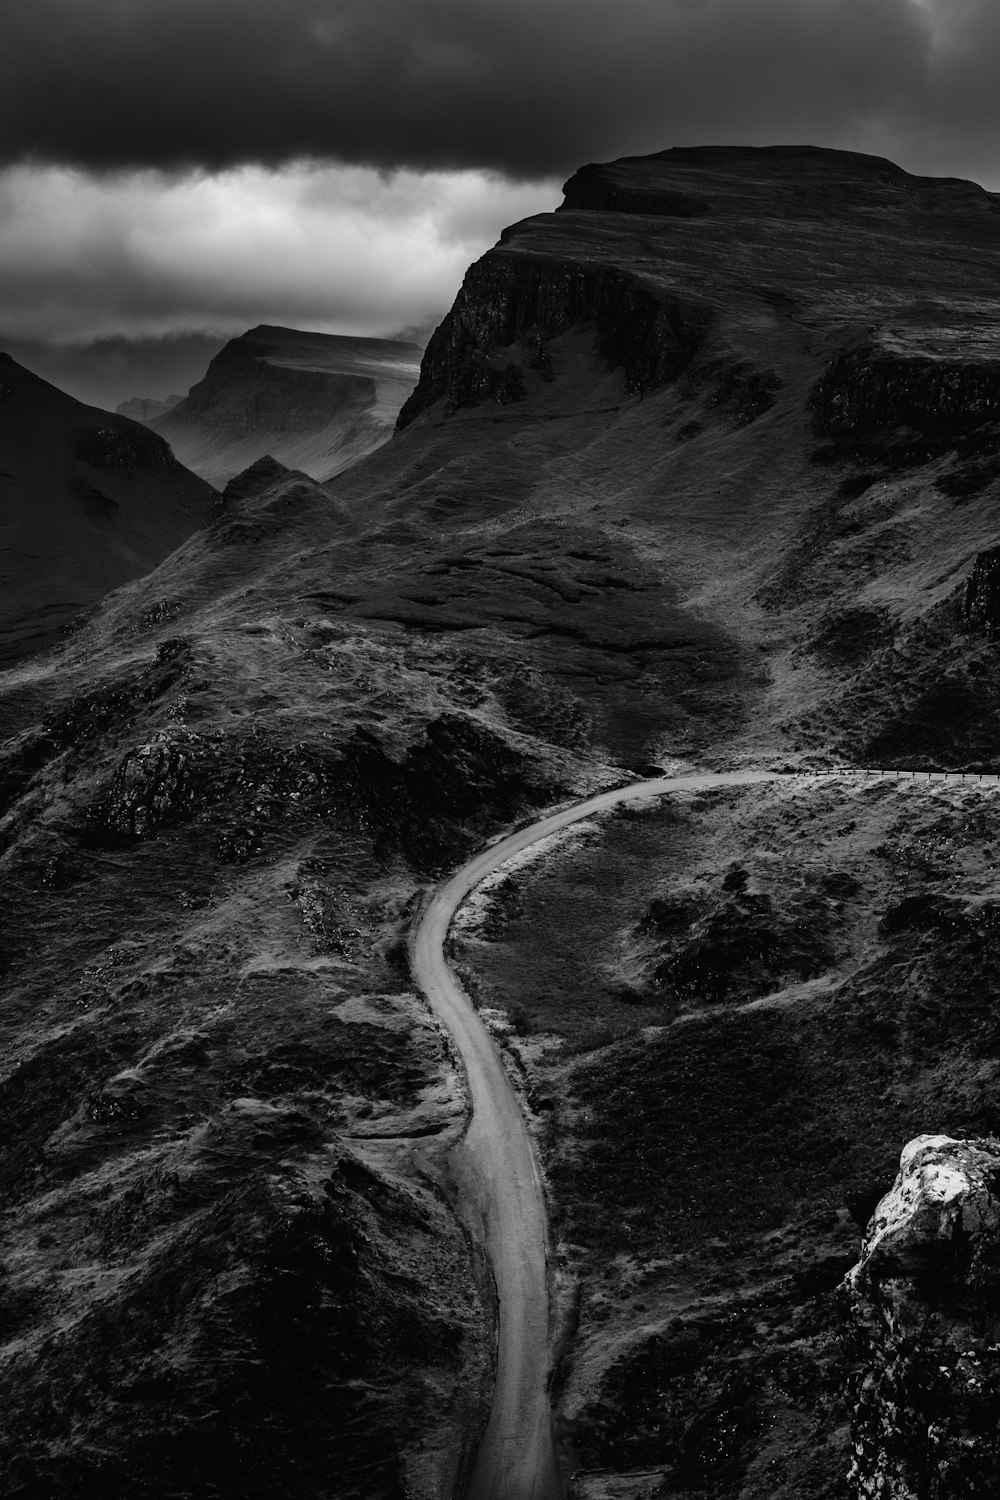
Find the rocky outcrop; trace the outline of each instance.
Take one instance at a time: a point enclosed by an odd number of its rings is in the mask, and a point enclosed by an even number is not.
[[[1000,546],[979,552],[966,583],[962,604],[962,619],[967,629],[992,635],[1000,631]]]
[[[104,814],[105,825],[116,832],[142,838],[147,836],[179,809],[193,804],[195,795],[193,770],[197,755],[197,737],[189,736],[191,743],[161,735],[159,739],[128,752],[115,774]]]
[[[623,369],[628,394],[641,395],[667,384],[688,366],[702,344],[708,313],[695,300],[685,300],[646,288],[638,278],[612,266],[540,259],[507,251],[501,246],[471,267],[451,311],[433,335],[423,359],[419,384],[401,410],[396,427],[405,428],[423,411],[444,397],[446,415],[492,397],[504,405],[519,394],[522,363],[546,373],[544,342],[581,323],[595,326],[600,353],[610,367]],[[518,343],[523,348],[506,359],[498,353]]]
[[[872,343],[842,354],[831,361],[810,399],[818,430],[827,437],[865,436],[888,429],[913,428],[926,440],[953,440],[1000,419],[1000,361],[962,361],[904,356]]]
[[[184,472],[164,438],[130,421],[127,428],[103,424],[83,429],[78,435],[75,456],[93,468],[117,470],[124,474],[132,474],[143,469]]]
[[[899,1174],[890,1192],[881,1200],[868,1227],[859,1261],[841,1288],[850,1321],[849,1341],[859,1366],[854,1394],[849,1492],[859,1500],[971,1500],[1000,1492],[1000,1139],[956,1140],[946,1136],[920,1135],[902,1151]]]

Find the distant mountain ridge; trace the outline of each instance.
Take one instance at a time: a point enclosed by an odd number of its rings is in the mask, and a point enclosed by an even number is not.
[[[181,465],[161,437],[127,417],[87,406],[17,364],[8,354],[0,356],[0,664],[46,644],[70,618],[113,588],[150,570],[192,534],[209,516],[216,497],[209,485]]]
[[[175,393],[165,398],[153,398],[133,397],[116,405],[116,413],[144,423],[148,423],[170,411],[184,400],[183,395]]]
[[[148,420],[168,440],[180,460],[219,488],[266,453],[322,482],[387,440],[399,410],[417,381],[421,351],[418,345],[402,341],[332,335],[262,325],[229,342],[211,362],[205,377],[168,413]]]

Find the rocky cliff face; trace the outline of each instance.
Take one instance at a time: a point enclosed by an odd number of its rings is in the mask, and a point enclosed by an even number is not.
[[[1000,1140],[960,1141],[943,1136],[918,1136],[903,1149],[897,1180],[876,1209],[863,1242],[860,1260],[845,1281],[843,1290],[857,1362],[849,1489],[860,1500],[955,1500],[995,1494],[1000,1484]]]
[[[951,445],[988,424],[995,429],[1000,410],[1000,361],[986,360],[957,361],[937,358],[894,357],[889,349],[868,346],[835,358],[813,392],[812,403],[820,433],[831,437],[865,439],[885,430],[908,429],[933,444]]]
[[[285,363],[274,357],[275,345],[256,341],[252,334],[228,343],[212,361],[205,379],[192,389],[173,413],[174,422],[227,428],[240,436],[256,433],[310,432],[328,425],[333,414],[343,410],[363,410],[375,404],[376,386],[370,375]]]
[[[963,621],[970,630],[995,635],[1000,629],[1000,548],[989,548],[977,554],[973,568],[967,580],[962,602]]]
[[[622,369],[627,393],[638,396],[657,389],[679,375],[690,364],[702,340],[708,313],[695,302],[653,293],[627,272],[564,262],[555,265],[504,251],[502,246],[472,267],[449,315],[433,336],[423,359],[419,384],[402,408],[397,426],[404,429],[418,414],[443,397],[446,414],[491,398],[504,405],[524,398],[523,364],[545,379],[551,375],[547,342],[577,325],[594,328],[601,357],[611,369]]]
[[[153,422],[186,462],[219,487],[265,452],[322,480],[386,440],[402,401],[416,380],[419,348],[396,341],[335,336],[264,326],[229,342],[212,361],[205,377],[173,409]]]

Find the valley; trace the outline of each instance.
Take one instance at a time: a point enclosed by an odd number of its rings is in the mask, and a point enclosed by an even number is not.
[[[972,184],[912,177],[878,158],[804,149],[698,148],[581,169],[559,209],[513,226],[473,269],[429,347],[392,439],[321,482],[264,446],[168,556],[0,676],[0,868],[3,880],[0,1207],[0,1473],[11,1500],[258,1500],[485,1495],[508,1478],[489,1454],[516,1450],[526,1488],[588,1500],[842,1500],[851,1462],[856,1379],[839,1290],[906,1142],[922,1133],[981,1138],[998,1134],[995,944],[1000,752],[993,583],[998,405],[990,280],[1000,248],[998,200]],[[511,1280],[524,1293],[540,1459],[490,1412],[504,1382]],[[484,1182],[534,1179],[526,1258],[502,1263],[510,1219]],[[460,1015],[507,1123],[478,1118],[476,1064],[453,1030]],[[475,1011],[449,985],[441,945]]]

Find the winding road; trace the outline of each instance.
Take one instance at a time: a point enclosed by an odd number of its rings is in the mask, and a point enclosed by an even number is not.
[[[624,803],[654,798],[670,792],[839,775],[863,778],[883,775],[934,782],[967,780],[998,785],[1000,777],[952,773],[868,772],[847,768],[831,772],[752,770],[657,777],[604,792],[552,814],[488,846],[438,889],[413,933],[411,953],[414,976],[431,1007],[450,1032],[465,1069],[469,1094],[469,1123],[452,1159],[462,1209],[470,1230],[489,1258],[496,1287],[498,1314],[495,1385],[489,1419],[477,1450],[465,1500],[560,1500],[562,1489],[551,1424],[546,1208],[538,1160],[529,1129],[491,1037],[448,966],[444,948],[450,924],[462,901],[488,876],[515,855],[576,822]]]

